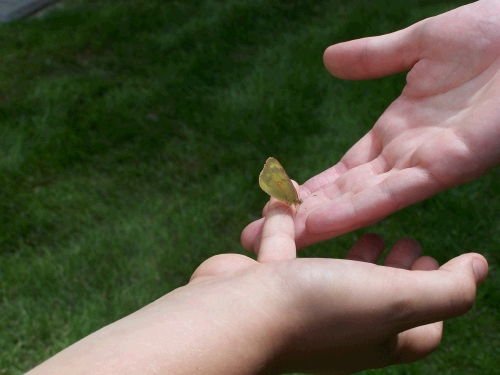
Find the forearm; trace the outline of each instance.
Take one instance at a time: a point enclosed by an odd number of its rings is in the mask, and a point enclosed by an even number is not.
[[[227,297],[227,291],[222,290],[218,293],[213,290],[207,295],[202,295],[203,289],[188,286],[175,291],[134,313],[97,331],[69,347],[31,371],[28,375],[125,374],[239,374],[243,375],[261,373],[266,367],[272,352],[272,343],[266,336],[271,332],[263,330],[262,317],[250,316],[248,305],[251,301]]]

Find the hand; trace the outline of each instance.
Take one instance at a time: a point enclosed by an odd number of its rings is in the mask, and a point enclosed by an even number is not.
[[[273,199],[267,214],[257,261],[239,254],[223,254],[208,259],[194,273],[188,285],[177,289],[142,309],[106,327],[76,343],[33,370],[28,374],[142,374],[271,374],[289,371],[300,371],[344,374],[369,368],[414,361],[430,353],[439,344],[442,330],[441,320],[462,314],[472,306],[475,297],[476,285],[487,276],[487,262],[479,254],[466,254],[452,260],[438,270],[436,261],[428,257],[421,257],[419,244],[407,238],[396,244],[385,260],[386,267],[374,265],[384,248],[381,238],[375,235],[366,235],[357,242],[348,254],[348,260],[328,259],[295,259],[294,226],[292,211]]]
[[[301,188],[301,197],[316,195],[305,200],[306,209],[299,210],[296,219],[296,243],[299,248],[372,224],[400,209],[425,199],[443,190],[476,178],[500,163],[500,34],[500,2],[496,0],[481,0],[441,15],[424,20],[403,30],[391,34],[352,41],[331,46],[325,51],[324,60],[327,69],[335,76],[346,79],[370,79],[408,70],[407,83],[401,95],[387,109],[368,133],[348,151],[338,164],[307,181]],[[250,250],[260,243],[262,219],[247,226],[242,234],[242,245]]]

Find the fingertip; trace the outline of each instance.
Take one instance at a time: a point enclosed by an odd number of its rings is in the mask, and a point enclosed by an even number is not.
[[[476,283],[478,284],[482,283],[485,279],[488,273],[488,263],[484,256],[483,256],[479,254],[474,254],[473,260],[472,261],[472,265],[476,279]]]
[[[375,233],[365,233],[357,240],[364,243],[370,243],[379,248],[383,249],[385,246],[385,242],[382,236],[379,235]]]
[[[427,356],[437,349],[442,339],[443,325],[442,321],[436,322],[416,327],[401,333],[398,338],[398,359],[397,363],[401,364],[414,362]]]
[[[342,66],[343,61],[349,56],[350,58],[349,53],[352,49],[352,47],[356,47],[358,40],[351,41],[345,42],[335,44],[327,47],[323,54],[323,62],[325,67],[329,73],[338,78],[344,79],[348,79],[349,75],[344,72]]]
[[[342,79],[371,79],[385,76],[408,70],[418,61],[419,54],[418,31],[420,25],[417,23],[405,29],[383,35],[358,39],[336,44],[331,46],[326,49],[323,55],[323,59],[325,66],[330,73],[335,76]]]
[[[482,255],[475,253],[470,253],[466,254],[463,254],[451,260],[444,265],[440,267],[440,270],[446,271],[455,275],[455,281],[453,285],[454,288],[459,287],[460,293],[455,295],[455,300],[448,306],[455,306],[455,311],[454,316],[460,315],[470,310],[472,307],[476,298],[477,286],[486,278],[488,270],[488,265],[486,260]]]
[[[439,268],[439,264],[436,259],[433,258],[429,256],[423,256],[416,259],[411,268],[411,270],[416,270],[427,271],[438,270]]]
[[[368,233],[361,236],[355,243],[351,248],[345,258],[349,260],[354,260],[372,263],[376,263],[380,257],[384,250],[385,243],[382,237],[374,233]]]
[[[252,248],[251,243],[253,243],[254,242],[250,240],[249,229],[250,231],[249,227],[254,223],[251,223],[244,228],[240,235],[240,242],[243,248],[246,250],[250,251]]]
[[[253,252],[257,255],[259,254],[261,239],[261,233],[258,233],[260,234],[256,236],[253,243]]]
[[[446,269],[450,270],[454,268],[461,267],[467,269],[470,273],[471,267],[473,272],[476,284],[480,284],[486,277],[488,273],[488,263],[485,257],[480,254],[476,253],[466,253],[468,254],[463,254],[447,262],[447,263],[440,267],[440,269]]]
[[[411,269],[416,261],[420,258],[422,251],[421,244],[420,246],[419,242],[412,238],[402,238],[396,242],[390,251],[387,255],[384,261],[384,266],[387,266],[396,268],[407,269],[407,270]]]
[[[398,302],[399,309],[402,313],[399,319],[402,331],[424,324],[440,321],[462,315],[471,309],[475,301],[478,283],[486,277],[487,269],[487,262],[480,254],[463,254],[449,261],[434,272],[409,272],[408,276],[400,279],[398,285],[401,289],[400,295],[405,303]],[[432,258],[422,256],[421,261],[432,265]],[[477,277],[474,268],[474,262],[477,262]],[[414,296],[421,296],[417,300]]]
[[[263,218],[265,217],[269,206],[269,200],[265,205],[262,210],[262,214],[261,212]]]
[[[240,241],[244,249],[250,251],[254,251],[257,238],[260,242],[260,235],[264,222],[264,218],[261,218],[247,225],[243,230],[240,236]]]

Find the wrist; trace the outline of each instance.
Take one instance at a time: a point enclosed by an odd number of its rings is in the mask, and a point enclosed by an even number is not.
[[[224,280],[202,281],[190,291],[190,301],[193,305],[191,309],[199,314],[196,318],[199,337],[197,345],[205,349],[210,358],[200,359],[200,363],[212,362],[211,370],[206,373],[229,374],[269,374],[274,373],[276,359],[280,357],[288,341],[290,331],[289,308],[291,300],[286,287],[273,266],[259,265],[257,272],[250,272]]]

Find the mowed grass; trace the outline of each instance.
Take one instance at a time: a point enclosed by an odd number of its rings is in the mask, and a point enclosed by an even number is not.
[[[0,374],[21,374],[86,335],[134,311],[188,281],[192,272],[203,260],[217,253],[243,252],[238,238],[245,225],[257,218],[268,197],[258,188],[257,177],[267,156],[276,156],[299,183],[335,164],[348,148],[367,132],[386,107],[398,96],[405,82],[404,74],[372,81],[350,82],[331,78],[322,65],[322,53],[328,45],[344,40],[390,32],[463,4],[459,1],[322,1],[193,1],[183,2],[145,1],[67,0],[62,8],[41,17],[0,25],[0,293]],[[422,242],[424,252],[443,262],[465,252],[481,252],[490,262],[490,275],[479,289],[476,305],[467,315],[446,322],[443,343],[435,353],[419,363],[364,372],[370,374],[497,374],[500,355],[500,218],[500,174],[498,168],[486,176],[394,214],[378,224],[302,250],[300,256],[342,257],[360,234],[370,231],[382,234],[390,246],[400,237],[411,236]]]

